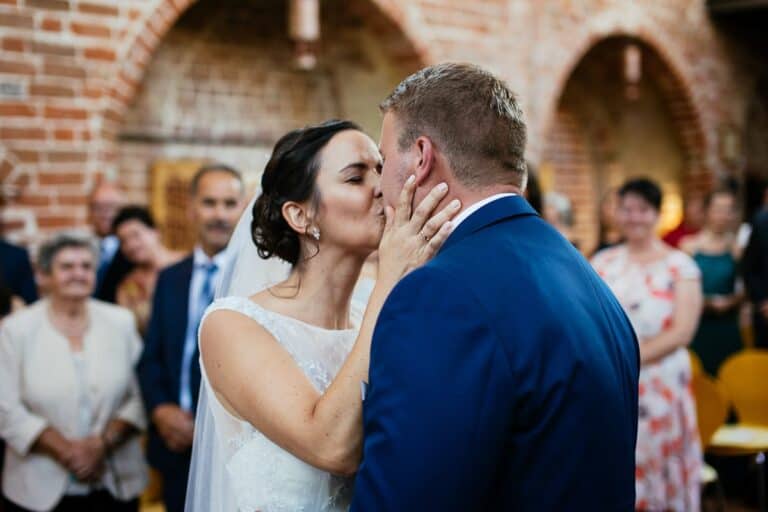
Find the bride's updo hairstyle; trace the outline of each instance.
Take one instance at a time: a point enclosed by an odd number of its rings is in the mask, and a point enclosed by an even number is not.
[[[348,130],[362,131],[360,127],[350,121],[330,120],[318,125],[309,126],[289,132],[276,143],[271,157],[265,168],[261,182],[262,193],[253,206],[251,231],[259,256],[266,259],[274,255],[293,265],[297,264],[301,256],[301,236],[307,236],[298,233],[291,228],[285,219],[282,212],[283,205],[289,201],[300,203],[313,198],[318,199],[315,186],[317,174],[320,167],[320,152],[337,133]]]

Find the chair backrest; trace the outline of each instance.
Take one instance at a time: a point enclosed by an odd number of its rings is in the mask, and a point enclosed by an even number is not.
[[[748,349],[735,354],[726,360],[721,367],[718,374],[719,380],[727,394],[728,400],[733,404],[740,422],[768,426],[768,386],[766,382],[768,378],[768,350],[762,349]]]
[[[728,402],[723,392],[715,381],[709,377],[703,372],[693,373],[692,382],[693,391],[695,396],[698,426],[702,445],[704,447],[708,446],[712,437],[719,427],[725,423],[728,413]]]
[[[701,360],[696,353],[689,349],[688,348],[688,353],[690,360],[691,368],[693,375],[704,373],[703,366]]]

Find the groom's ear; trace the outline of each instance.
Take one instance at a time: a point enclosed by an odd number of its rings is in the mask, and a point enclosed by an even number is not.
[[[416,151],[416,162],[414,172],[416,179],[416,185],[419,186],[428,180],[434,167],[435,159],[435,148],[434,144],[428,136],[419,136],[414,143]]]
[[[305,206],[292,201],[286,201],[282,207],[282,213],[284,218],[290,227],[295,231],[301,234],[306,234],[310,226],[310,220]]]

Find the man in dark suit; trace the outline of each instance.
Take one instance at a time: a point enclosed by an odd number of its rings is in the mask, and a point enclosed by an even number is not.
[[[10,292],[11,296],[15,296],[21,298],[27,305],[37,300],[38,295],[33,272],[28,253],[25,249],[18,247],[0,239],[0,283]]]
[[[382,191],[386,202],[393,206],[408,175],[418,186],[414,204],[441,181],[448,185],[447,203],[459,199],[464,209],[453,221],[454,230],[434,259],[405,277],[392,292],[380,313],[372,344],[369,381],[364,402],[364,455],[356,480],[352,511],[595,511],[632,511],[635,503],[635,442],[637,426],[639,351],[634,331],[616,298],[572,245],[539,217],[521,195],[527,174],[524,156],[525,127],[519,106],[505,83],[484,70],[468,64],[442,64],[425,69],[406,79],[382,104]]]
[[[744,254],[742,264],[742,270],[745,283],[750,299],[753,304],[753,326],[755,345],[760,348],[768,348],[768,209],[764,208],[755,215],[752,225],[752,231],[750,235],[750,239]]]
[[[192,255],[163,271],[158,277],[144,351],[138,366],[139,380],[145,405],[151,423],[148,446],[149,464],[163,475],[163,499],[168,512],[183,511],[189,467],[200,376],[197,347],[197,330],[202,314],[213,298],[214,291],[227,258],[225,247],[243,208],[244,188],[240,174],[232,168],[219,164],[211,164],[201,168],[191,182],[191,217],[198,229],[198,243]]]

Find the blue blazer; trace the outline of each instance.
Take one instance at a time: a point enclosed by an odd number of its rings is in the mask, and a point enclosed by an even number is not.
[[[410,274],[395,287],[380,313],[372,344],[369,387],[363,404],[364,436],[363,459],[357,477],[352,512],[391,511],[634,511],[635,494],[635,441],[637,432],[639,353],[635,334],[621,306],[587,261],[519,196],[501,198],[481,208],[460,224],[431,262]]]
[[[37,289],[28,253],[25,249],[0,240],[0,280],[11,290],[12,294],[21,297],[28,304],[34,302],[38,299]]]
[[[193,259],[191,256],[161,271],[159,275],[153,300],[152,312],[147,331],[143,353],[138,365],[138,376],[144,402],[149,418],[157,406],[164,403],[179,404],[181,367],[188,315],[189,292],[193,269]],[[147,453],[150,464],[162,471],[174,471],[188,463],[190,453],[180,454],[168,450],[155,428],[152,424],[149,430]],[[197,357],[192,362],[191,382],[193,390],[198,390],[200,383],[200,371]],[[193,403],[196,408],[198,395],[193,391]]]

